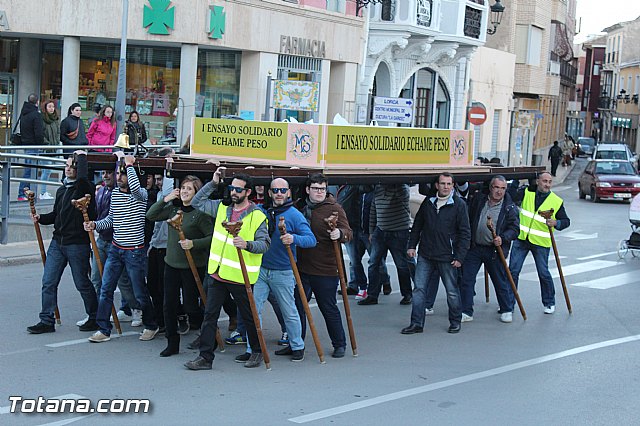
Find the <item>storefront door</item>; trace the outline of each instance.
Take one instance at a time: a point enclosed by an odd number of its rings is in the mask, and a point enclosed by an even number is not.
[[[4,145],[8,145],[10,141],[10,137],[12,128],[15,124],[13,117],[18,115],[17,109],[15,106],[15,100],[16,78],[11,74],[0,73],[0,144]],[[13,114],[15,110],[17,114]]]

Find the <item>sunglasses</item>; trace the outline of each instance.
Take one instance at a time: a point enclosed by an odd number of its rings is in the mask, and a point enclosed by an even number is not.
[[[241,193],[246,190],[246,188],[234,186],[233,185],[229,185],[228,188],[230,192],[234,192],[235,191],[237,193]]]
[[[270,188],[271,191],[275,194],[281,193],[282,194],[286,194],[289,189],[290,188]]]

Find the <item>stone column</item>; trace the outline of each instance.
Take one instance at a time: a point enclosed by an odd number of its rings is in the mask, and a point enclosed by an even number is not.
[[[80,53],[80,39],[77,37],[64,37],[63,46],[62,82],[62,87],[60,107],[61,118],[67,117],[67,111],[70,105],[78,101],[79,79]],[[88,104],[86,108],[92,108]]]
[[[40,51],[40,40],[31,38],[21,38],[19,42],[18,69],[17,99],[18,114],[21,109],[24,101],[26,101],[29,94],[34,93],[40,98],[40,60],[41,56]]]
[[[182,146],[191,133],[192,118],[195,117],[196,86],[197,74],[198,52],[198,45],[188,44],[182,44],[181,50],[180,69],[180,80],[178,108],[177,123],[177,142]]]

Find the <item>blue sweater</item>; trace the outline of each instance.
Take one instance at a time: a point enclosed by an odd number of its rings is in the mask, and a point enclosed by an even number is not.
[[[280,232],[277,227],[281,216],[285,218],[287,232],[293,236],[294,242],[290,247],[296,259],[296,246],[303,248],[313,248],[317,243],[316,239],[307,221],[301,212],[294,207],[290,207],[285,212],[275,215],[275,230],[271,236],[271,244],[268,251],[263,255],[262,262],[262,267],[274,270],[290,270],[292,269],[286,248],[280,238]],[[269,214],[265,211],[269,221],[271,219]]]

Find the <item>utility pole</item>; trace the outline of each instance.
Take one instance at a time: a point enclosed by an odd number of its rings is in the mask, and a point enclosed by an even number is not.
[[[119,134],[122,132],[125,114],[126,81],[126,62],[127,40],[128,12],[128,0],[122,0],[123,5],[122,22],[121,42],[118,75],[115,111],[116,113],[116,133]]]

